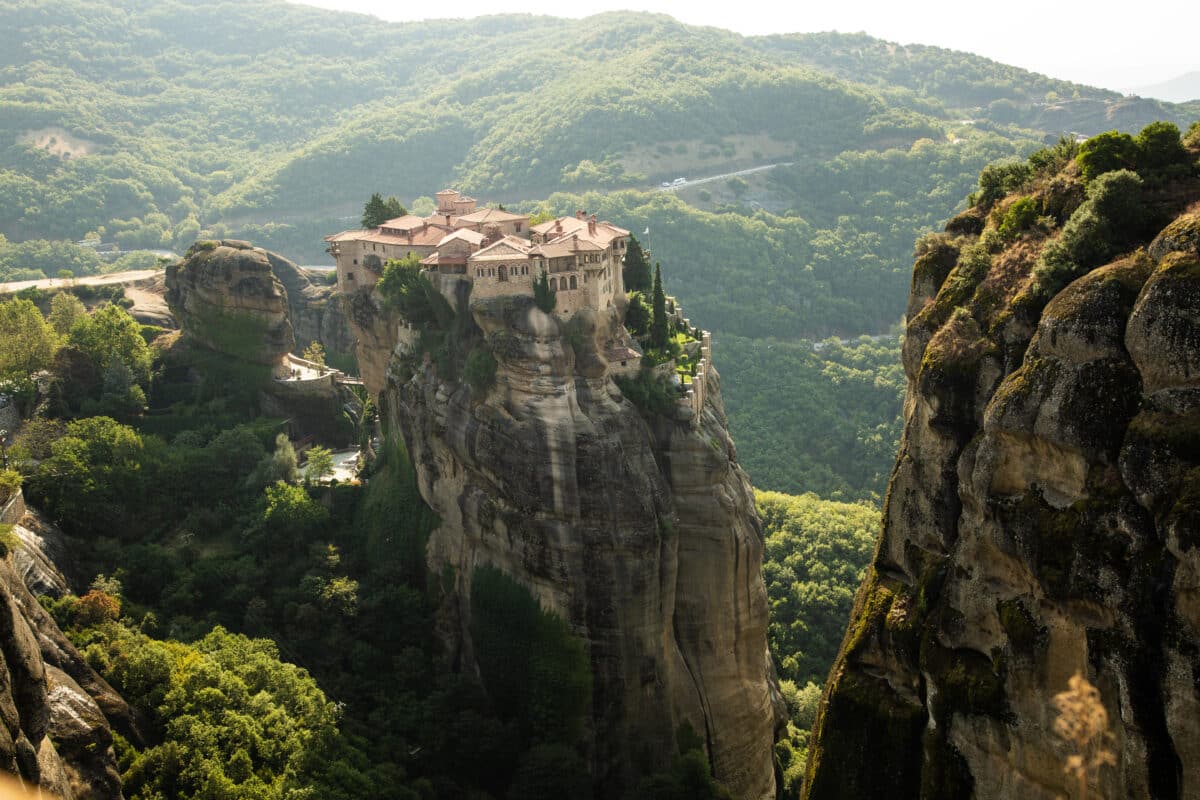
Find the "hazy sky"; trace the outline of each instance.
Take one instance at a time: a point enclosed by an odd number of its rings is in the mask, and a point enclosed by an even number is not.
[[[582,17],[608,10],[629,9],[667,13],[686,23],[722,27],[748,35],[835,30],[846,32],[862,31],[892,41],[933,45],[968,51],[1059,78],[1121,90],[1166,80],[1200,68],[1200,47],[1196,46],[1200,23],[1200,3],[1195,0],[1123,0],[1113,3],[1102,0],[1006,0],[999,2],[932,0],[824,0],[818,3],[781,0],[742,0],[738,2],[646,0],[635,6],[621,0],[589,0],[575,4],[506,0],[460,0],[444,3],[377,0],[306,0],[307,4],[373,14],[387,20],[402,21],[442,17],[465,17],[510,12]]]

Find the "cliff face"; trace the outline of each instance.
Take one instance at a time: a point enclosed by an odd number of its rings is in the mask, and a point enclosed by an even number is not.
[[[91,669],[28,590],[12,564],[11,554],[0,562],[0,769],[21,776],[25,781],[50,791],[63,800],[118,800],[122,797],[120,777],[112,747],[114,727],[136,742],[140,740],[127,703]],[[33,533],[42,524],[30,513],[17,521],[17,534],[28,548],[39,538]]]
[[[471,578],[476,567],[493,564],[520,582],[587,643],[593,675],[590,733],[592,772],[601,797],[622,797],[643,774],[667,767],[676,751],[676,734],[685,721],[704,738],[716,776],[740,799],[774,797],[773,750],[778,701],[766,643],[767,603],[760,571],[762,536],[748,479],[737,463],[721,403],[718,375],[709,373],[709,401],[695,427],[688,420],[652,417],[649,424],[616,387],[600,354],[613,340],[625,337],[618,310],[577,314],[568,326],[536,309],[529,298],[493,298],[470,303],[470,311],[497,361],[495,386],[481,395],[462,382],[441,380],[431,361],[405,357],[406,344],[392,357],[385,387],[371,386],[379,353],[359,353],[369,389],[382,389],[394,432],[401,432],[415,467],[422,496],[442,519],[426,550],[430,575],[453,575],[440,610],[440,632],[451,659],[467,671],[475,669],[470,627]],[[352,306],[360,343],[378,340],[397,327],[384,321],[376,305],[360,297]]]
[[[1057,175],[1035,175],[1023,190],[1048,217],[1023,235],[1001,237],[995,229],[1018,200],[1011,197],[952,221],[949,235],[930,242],[915,266],[904,363],[908,379],[905,431],[885,504],[882,537],[829,681],[810,753],[808,798],[1075,798],[1079,791],[1062,769],[1071,752],[1055,734],[1053,698],[1078,671],[1101,690],[1117,763],[1092,777],[1091,796],[1134,798],[1200,798],[1200,404],[1200,214],[1180,212],[1187,198],[1200,197],[1192,177],[1145,188],[1131,199],[1151,221],[1119,232],[1128,238],[1097,259],[1096,237],[1071,239],[1089,221],[1075,214],[1105,214],[1089,189],[1087,207],[1073,163]],[[1081,276],[1058,289],[1044,266],[1071,240],[1093,248],[1073,247]],[[1130,216],[1114,216],[1102,233],[1119,230]]]

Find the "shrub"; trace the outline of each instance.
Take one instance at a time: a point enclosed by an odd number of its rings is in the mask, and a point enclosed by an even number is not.
[[[94,588],[79,599],[76,607],[75,622],[81,627],[90,627],[108,621],[114,621],[119,618],[121,606],[119,599],[107,593]]]
[[[1042,175],[1053,175],[1057,173],[1078,155],[1079,143],[1072,137],[1062,136],[1056,145],[1038,150],[1029,156],[1028,161],[1035,173]]]
[[[20,540],[14,529],[13,525],[0,523],[0,557],[3,557],[10,553],[14,552],[20,545]]]
[[[623,395],[644,413],[652,415],[664,415],[672,411],[679,396],[663,378],[656,378],[652,370],[643,368],[636,377],[617,376],[615,380]]]
[[[1065,225],[1059,238],[1047,245],[1034,269],[1037,284],[1046,298],[1052,296],[1069,282],[1102,263],[1136,238],[1143,224],[1145,213],[1141,203],[1141,178],[1127,169],[1103,174],[1088,187],[1088,198],[1072,215]]]
[[[1012,203],[1006,211],[999,227],[999,234],[1005,240],[1011,241],[1020,233],[1032,227],[1036,222],[1040,214],[1040,204],[1032,197],[1023,197]]]
[[[1178,127],[1172,123],[1164,121],[1151,122],[1144,127],[1135,140],[1137,146],[1139,168],[1159,169],[1178,164],[1187,164],[1189,155],[1183,145]]]
[[[22,476],[18,472],[8,469],[0,470],[0,504],[5,504],[14,493],[20,488],[22,481]]]
[[[497,362],[487,345],[480,344],[471,350],[467,358],[464,370],[464,376],[475,395],[482,395],[494,385],[497,368]]]
[[[1200,120],[1196,120],[1189,128],[1183,139],[1184,146],[1195,148],[1200,146]]]
[[[979,191],[972,197],[973,205],[989,207],[1004,196],[1021,188],[1032,175],[1032,168],[1027,162],[1012,161],[990,165],[981,172],[979,180]]]
[[[1112,171],[1136,168],[1138,161],[1138,147],[1131,135],[1113,130],[1093,136],[1081,144],[1076,159],[1084,181],[1089,183],[1100,175]]]

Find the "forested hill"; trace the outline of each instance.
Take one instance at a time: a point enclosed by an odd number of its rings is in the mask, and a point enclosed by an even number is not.
[[[1027,155],[1064,132],[1133,131],[1160,117],[1184,126],[1200,115],[1200,104],[1173,106],[1059,81],[960,52],[887,43],[862,35],[819,34],[754,37],[684,25],[666,16],[615,12],[576,21],[529,15],[406,24],[266,0],[247,2],[152,0],[19,0],[0,4],[0,281],[111,268],[91,251],[48,240],[79,240],[89,234],[122,247],[184,250],[198,237],[248,239],[304,263],[328,262],[321,236],[357,225],[364,200],[376,190],[428,212],[430,194],[449,184],[492,203],[565,213],[584,207],[639,233],[695,322],[715,332],[732,427],[750,474],[762,488],[866,498],[878,493],[891,460],[900,409],[893,365],[877,344],[820,358],[805,340],[885,333],[903,314],[914,239],[960,210],[984,165]],[[655,191],[660,181],[721,175],[771,163],[783,166],[664,193]],[[780,407],[762,395],[768,382],[777,397],[808,397],[815,412],[804,416],[753,413]]]
[[[688,27],[664,16],[616,13],[576,21],[522,15],[404,25],[266,0],[255,2],[8,2],[0,12],[0,198],[1,231],[10,238],[79,237],[98,226],[138,219],[181,242],[202,227],[228,219],[298,217],[359,204],[366,187],[425,193],[450,182],[472,192],[539,197],[556,188],[646,185],[660,178],[642,151],[665,142],[709,141],[709,162],[813,158],[913,141],[921,137],[944,139],[946,125],[965,111],[991,124],[1024,123],[1054,95],[1110,103],[1112,94],[1039,77],[966,54],[921,47],[907,72],[886,66],[886,43],[860,37],[778,37],[751,39],[717,29]],[[1154,118],[1195,116],[1154,103],[1136,125]],[[753,146],[725,138],[768,135],[755,160]],[[49,153],[70,151],[69,161]]]

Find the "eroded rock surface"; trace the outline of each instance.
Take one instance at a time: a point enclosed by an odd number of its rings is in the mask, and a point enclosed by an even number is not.
[[[166,271],[167,301],[174,316],[187,337],[206,348],[247,361],[273,366],[296,345],[286,289],[275,275],[268,252],[240,240],[198,241],[180,262],[168,266]]]
[[[439,614],[441,635],[451,660],[472,671],[470,584],[476,566],[495,565],[530,589],[545,608],[555,611],[586,642],[592,666],[591,764],[598,797],[624,797],[646,773],[665,768],[677,750],[676,735],[685,721],[704,738],[715,774],[739,798],[767,799],[775,796],[772,746],[782,711],[766,646],[767,600],[761,575],[762,535],[747,477],[738,464],[720,398],[719,376],[710,371],[708,401],[694,426],[687,407],[667,416],[644,416],[619,392],[600,353],[625,336],[618,310],[577,313],[569,325],[536,309],[529,297],[497,298],[471,303],[470,310],[498,364],[494,387],[480,395],[463,382],[441,380],[431,360],[405,355],[412,342],[399,346],[381,385],[379,343],[395,344],[400,328],[365,294],[350,303],[367,387],[379,391],[415,465],[421,495],[442,519],[426,550],[430,574],[453,576]]]
[[[1200,259],[1193,216],[1184,215],[1140,249],[1084,273],[1040,305],[1031,301],[1029,267],[1013,281],[1002,274],[1024,247],[1034,260],[1046,237],[1036,232],[985,255],[981,271],[975,234],[958,226],[917,264],[906,349],[906,426],[884,509],[883,535],[827,686],[810,753],[807,798],[1076,798],[1079,790],[1062,768],[1072,750],[1054,733],[1054,697],[1077,671],[1099,688],[1108,716],[1117,765],[1092,775],[1090,798],[1200,798],[1200,549]],[[1036,187],[1033,196],[1044,204],[1070,175]],[[962,254],[952,271],[944,269],[951,253]]]
[[[120,777],[112,747],[114,727],[136,742],[141,740],[130,707],[84,660],[30,593],[6,557],[0,565],[0,768],[55,794],[62,800],[119,800],[122,796]]]

